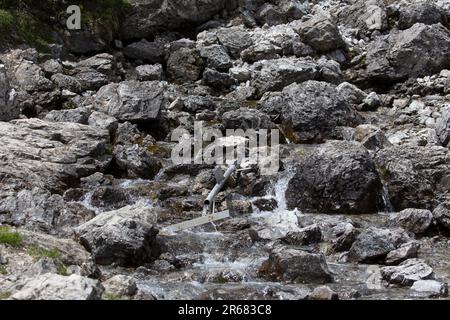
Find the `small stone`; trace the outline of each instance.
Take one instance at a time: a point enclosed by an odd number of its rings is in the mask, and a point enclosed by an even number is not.
[[[337,293],[332,290],[327,286],[316,287],[308,296],[307,299],[312,300],[339,300],[339,297]]]
[[[385,260],[385,263],[389,265],[396,265],[402,262],[407,259],[412,258],[416,258],[418,254],[418,251],[420,247],[420,243],[415,241],[413,241],[408,243],[404,244],[397,249],[393,250],[394,251],[389,252]]]
[[[416,296],[433,298],[444,297],[448,297],[448,287],[447,283],[443,283],[435,280],[419,280],[414,283],[410,289],[412,291],[412,295]]]
[[[105,293],[110,293],[120,297],[125,296],[131,296],[135,294],[137,290],[136,282],[133,278],[125,275],[117,275],[102,283],[105,289]]]

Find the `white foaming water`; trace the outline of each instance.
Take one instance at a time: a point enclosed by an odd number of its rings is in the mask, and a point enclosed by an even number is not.
[[[100,208],[96,207],[92,204],[92,197],[94,193],[94,191],[88,191],[90,192],[86,193],[81,203],[83,204],[86,209],[93,211],[97,215],[103,212],[102,211]]]
[[[287,169],[281,173],[279,178],[277,182],[273,187],[273,192],[276,200],[278,204],[278,210],[287,210],[287,204],[285,195],[288,185],[289,182],[294,175],[294,170],[290,169]]]

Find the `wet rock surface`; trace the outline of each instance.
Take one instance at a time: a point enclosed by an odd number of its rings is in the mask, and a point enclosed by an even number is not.
[[[0,298],[21,299],[299,299],[324,300],[347,299],[448,299],[449,272],[450,196],[449,104],[450,98],[450,7],[446,1],[306,1],[131,0],[119,15],[113,13],[110,27],[88,26],[86,30],[68,34],[54,30],[62,38],[36,49],[24,39],[20,44],[2,39],[0,58]],[[174,163],[178,145],[176,132],[194,136],[194,121],[202,121],[203,130],[212,129],[216,136],[235,129],[232,138],[212,138],[200,144],[206,149],[240,140],[238,130],[268,130],[268,138],[275,137],[272,130],[279,129],[279,171],[267,176],[258,166],[246,164],[232,175],[215,199],[214,212],[230,209],[231,218],[172,233],[166,227],[201,216],[204,200],[221,175],[215,164],[202,161]],[[200,160],[197,141],[191,140],[188,155]]]

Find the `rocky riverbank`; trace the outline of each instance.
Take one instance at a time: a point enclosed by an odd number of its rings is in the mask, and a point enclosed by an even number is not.
[[[450,271],[450,8],[448,1],[275,0],[269,1],[175,0],[130,1],[120,15],[114,13],[114,29],[88,28],[80,32],[62,32],[55,23],[55,41],[38,47],[15,34],[0,54],[0,299],[409,299],[448,298]],[[280,129],[280,172],[266,176],[254,165],[234,174],[215,202],[217,211],[233,207],[234,217],[175,234],[164,232],[164,227],[200,216],[205,198],[215,183],[215,164],[175,164],[171,152],[177,144],[170,138],[176,129],[194,130],[194,121],[203,121],[203,127],[225,133],[226,129]]]

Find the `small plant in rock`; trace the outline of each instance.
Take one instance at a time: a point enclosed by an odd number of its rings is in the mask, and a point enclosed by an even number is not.
[[[36,244],[34,244],[28,248],[28,254],[31,256],[35,258],[39,258],[46,257],[56,259],[60,259],[61,255],[61,253],[56,249],[48,249],[41,247]]]
[[[103,300],[124,300],[124,298],[123,297],[116,294],[109,292],[107,292],[103,294]]]
[[[0,266],[0,275],[7,275],[8,273],[8,272],[4,266]]]
[[[10,227],[2,226],[0,228],[0,244],[3,244],[15,247],[17,247],[21,246],[23,241],[22,237],[19,232],[13,231],[12,231]]]
[[[10,298],[11,294],[10,292],[0,292],[0,300],[5,300]]]

